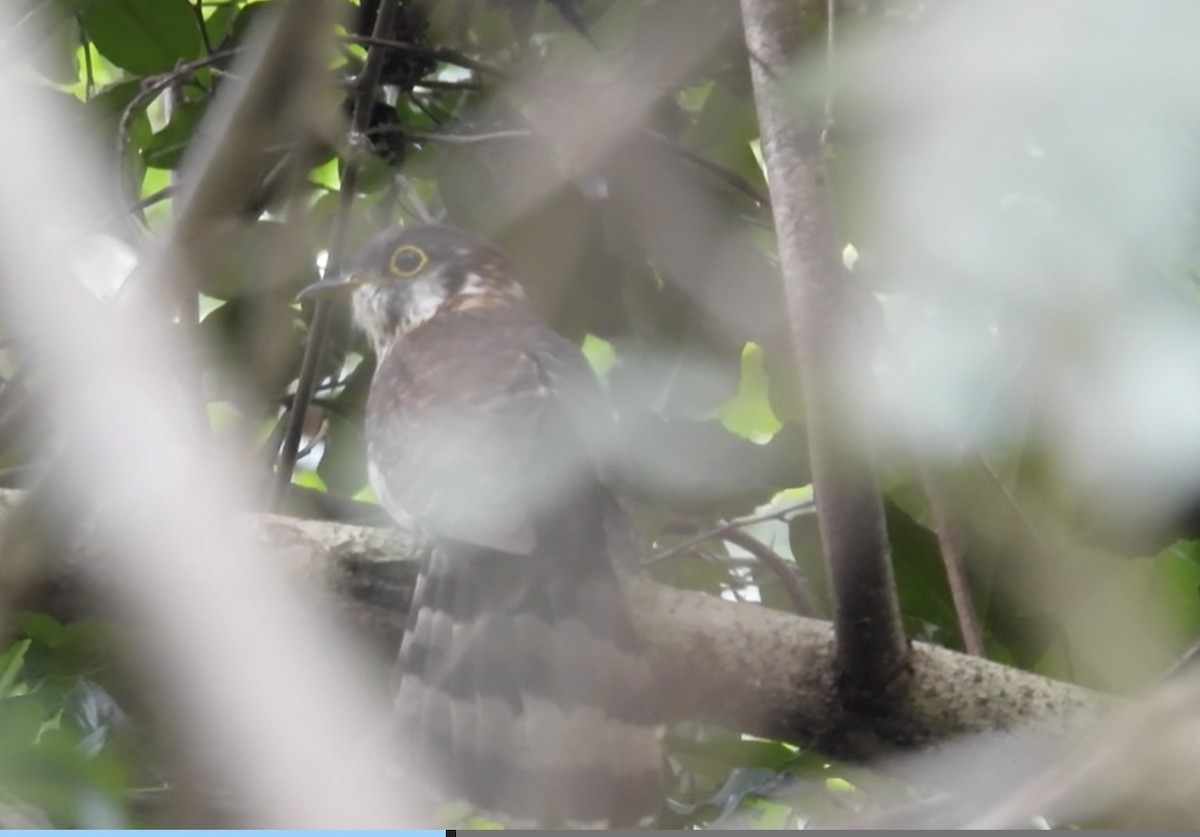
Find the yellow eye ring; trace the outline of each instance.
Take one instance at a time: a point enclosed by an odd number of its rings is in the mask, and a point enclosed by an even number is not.
[[[403,245],[394,251],[389,261],[389,268],[392,273],[400,277],[412,277],[421,271],[428,264],[428,258],[424,251],[413,245]]]

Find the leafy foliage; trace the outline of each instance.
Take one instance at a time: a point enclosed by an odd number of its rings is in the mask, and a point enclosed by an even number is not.
[[[62,827],[113,828],[129,827],[134,821],[129,799],[135,788],[154,791],[152,774],[137,775],[138,770],[151,770],[133,723],[106,684],[112,680],[112,648],[103,625],[83,623],[62,626],[44,614],[27,614],[17,620],[18,637],[0,657],[0,749],[5,755],[0,773],[7,823],[52,823]]]
[[[652,564],[655,575],[673,584],[784,609],[792,606],[777,575],[719,537],[695,538],[729,521],[766,512],[755,534],[808,582],[817,616],[830,614],[815,516],[776,498],[810,485],[803,412],[775,259],[745,53],[736,16],[724,0],[518,0],[405,2],[385,40],[404,47],[387,51],[368,121],[366,154],[349,223],[351,245],[382,224],[437,216],[479,230],[511,252],[526,274],[533,299],[557,328],[583,342],[635,444],[632,488],[650,541],[660,554],[691,542],[691,546]],[[254,24],[280,0],[28,0],[47,34],[35,68],[45,90],[72,97],[86,119],[87,140],[121,173],[130,211],[110,232],[131,246],[166,223],[180,185],[172,180],[203,137],[207,112]],[[222,270],[204,278],[195,327],[206,348],[205,398],[216,430],[244,440],[266,470],[277,451],[313,312],[292,302],[327,257],[348,152],[317,142],[298,198],[268,178],[248,207]],[[36,613],[19,620],[0,664],[0,804],[27,807],[57,826],[107,827],[140,824],[134,791],[157,787],[158,766],[136,740],[150,721],[131,718],[106,679],[111,651],[98,624],[60,625]],[[871,806],[891,792],[877,776],[844,781],[850,770],[786,746],[696,725],[680,725],[670,739],[671,801],[663,826],[717,824],[776,829],[806,822],[829,806]],[[699,22],[713,28],[706,60],[671,79],[638,133],[581,178],[569,170],[519,97],[503,92],[509,76],[568,79],[600,51],[628,56],[647,86],[676,59],[671,31]],[[343,321],[336,322],[296,481],[346,499],[363,498],[367,482],[361,424],[372,361]],[[982,608],[988,656],[1066,678],[1089,680],[1071,661],[1071,636],[1093,628],[1088,614],[1047,613],[1010,572],[1009,555],[976,547],[970,582]],[[906,628],[916,638],[958,648],[963,645],[929,503],[911,466],[889,462],[887,519]],[[1158,557],[1134,566],[1102,546],[1062,573],[1093,573],[1158,590],[1176,644],[1200,630],[1200,563],[1195,542],[1174,540],[1174,532],[1138,552]],[[361,68],[381,0],[350,2],[338,73],[347,88]],[[988,456],[1036,477],[1037,453],[1017,440]],[[284,239],[288,212],[302,212],[316,235],[304,245]],[[833,171],[843,184],[853,182],[853,149],[834,145]],[[839,191],[847,227],[859,235],[852,189]],[[546,183],[554,184],[530,210],[529,196]],[[875,291],[887,292],[887,281],[867,272]],[[809,36],[816,45],[824,35],[815,19]]]

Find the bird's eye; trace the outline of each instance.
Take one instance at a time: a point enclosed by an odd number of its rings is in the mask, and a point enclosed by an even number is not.
[[[413,276],[423,269],[428,262],[428,258],[424,251],[413,245],[403,245],[395,250],[390,259],[389,266],[392,273],[401,277],[409,277]]]

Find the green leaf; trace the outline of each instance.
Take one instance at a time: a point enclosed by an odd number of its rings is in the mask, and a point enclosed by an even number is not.
[[[721,422],[726,428],[740,436],[756,443],[765,443],[783,426],[771,408],[768,392],[768,380],[764,369],[762,349],[756,343],[747,343],[742,351],[740,382],[737,394],[721,408],[720,415]]]
[[[754,830],[780,830],[786,827],[793,812],[790,806],[764,799],[754,798],[746,798],[743,805],[756,814],[753,826]]]
[[[202,122],[206,110],[207,102],[187,102],[174,109],[169,123],[161,130],[153,134],[142,148],[144,163],[150,167],[172,170],[178,167],[193,139],[197,128]]]
[[[52,617],[46,614],[38,612],[21,612],[16,619],[16,626],[18,631],[34,641],[49,647],[55,647],[63,643],[67,635],[67,628]]]
[[[179,63],[195,59],[201,55],[203,46],[196,17],[187,0],[92,0],[82,11],[80,19],[84,29],[98,51],[114,64],[135,74],[146,75],[169,72]]]
[[[208,403],[206,412],[209,426],[218,431],[233,430],[238,427],[239,413],[233,405],[226,401],[214,401]]]
[[[33,643],[26,655],[26,672],[36,672],[40,678],[62,677],[73,678],[81,671],[93,671],[104,667],[112,652],[109,624],[98,620],[82,620],[63,626],[47,615],[38,613],[20,613],[17,619],[17,630]],[[47,684],[43,678],[37,688],[44,689]]]
[[[24,665],[25,655],[32,643],[30,639],[22,639],[15,642],[0,658],[0,697],[8,697]]]
[[[1165,627],[1175,639],[1185,646],[1200,632],[1200,569],[1200,543],[1193,541],[1180,541],[1168,548],[1149,563],[1148,571],[1149,579],[1157,596],[1158,608]]]
[[[581,348],[589,363],[598,377],[604,380],[616,362],[616,355],[612,344],[592,334],[587,334],[584,339]]]
[[[221,44],[230,33],[236,16],[241,10],[235,3],[228,3],[216,7],[207,17],[204,24],[210,43],[217,45]]]
[[[327,488],[320,476],[315,471],[304,469],[297,469],[294,475],[293,482],[297,485],[327,493]]]
[[[368,484],[353,495],[351,499],[358,501],[367,503],[380,504],[379,498],[372,487]]]

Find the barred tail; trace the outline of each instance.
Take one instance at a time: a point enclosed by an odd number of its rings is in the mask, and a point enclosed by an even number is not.
[[[661,803],[661,717],[651,674],[631,625],[618,581],[608,561],[562,561],[548,555],[515,555],[454,542],[434,549],[419,579],[398,664],[401,682],[396,702],[402,731],[401,746],[413,748],[409,762],[427,770],[441,789],[509,822],[629,827],[655,814]]]

